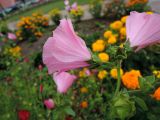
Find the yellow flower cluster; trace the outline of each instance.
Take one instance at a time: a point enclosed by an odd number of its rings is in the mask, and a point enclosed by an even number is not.
[[[40,38],[43,34],[42,33],[42,31],[40,31],[40,28],[44,28],[48,26],[49,25],[48,20],[48,18],[44,16],[40,13],[33,13],[32,16],[24,17],[22,17],[20,21],[17,24],[18,29],[16,33],[16,34],[19,39],[19,40],[28,39],[28,35],[34,36],[33,35],[38,38],[39,36]]]
[[[18,46],[14,47],[9,49],[10,54],[14,57],[19,57],[21,54],[21,48]]]
[[[85,87],[83,87],[80,89],[81,93],[88,93],[88,89]]]
[[[150,11],[147,11],[149,12],[145,12],[150,15],[154,13]]]
[[[113,68],[112,70],[111,68],[110,75],[111,77],[115,79],[117,79],[118,75],[117,72],[117,68]],[[120,69],[120,74],[122,77],[123,73],[123,69]]]
[[[128,17],[129,16],[125,16],[121,18],[121,21],[124,23],[126,23],[126,21]]]
[[[98,77],[101,81],[102,80],[107,76],[108,72],[105,70],[101,70],[100,72],[99,70]]]
[[[60,15],[60,10],[57,8],[54,9],[49,12],[49,15],[52,17],[59,15]]]
[[[153,73],[157,78],[160,78],[160,70],[154,70]]]
[[[98,56],[102,63],[103,62],[108,62],[109,60],[109,55],[107,53],[103,52],[101,53],[99,53]]]
[[[77,9],[71,9],[70,14],[71,15],[75,17],[79,17],[78,16],[80,17],[83,16],[84,12],[82,8],[81,8],[79,5]]]
[[[115,34],[113,34],[113,32],[109,30],[108,30],[104,32],[104,38],[108,39],[108,44],[113,44],[117,42],[117,35]]]
[[[111,37],[113,35],[112,31],[107,30],[104,34],[104,37],[107,38]]]
[[[40,37],[44,34],[42,32],[38,31],[33,34],[37,37]]]
[[[21,31],[20,29],[16,31],[16,36],[17,36],[19,40],[23,40],[23,39],[22,35],[23,37],[22,33],[22,29]]]
[[[31,16],[33,16],[33,23],[34,23],[38,26],[44,26],[45,27],[49,25],[48,19],[49,21],[48,17],[44,16],[40,13],[34,13],[36,14]]]
[[[100,52],[104,51],[105,47],[105,41],[100,39],[98,40],[92,44],[92,50],[95,52]]]
[[[107,46],[117,43],[118,43],[120,48],[123,48],[123,41],[121,41],[126,39],[126,26],[125,28],[126,21],[128,16],[125,16],[123,17],[119,20],[115,21],[109,25],[109,28],[104,32],[103,37],[104,38],[96,40],[93,44],[92,42],[92,51],[95,52],[102,52],[98,54],[98,58],[99,58],[101,62],[108,62],[110,57],[109,56],[106,52],[105,54],[105,48],[106,50]],[[122,40],[118,42],[118,39]]]
[[[108,40],[108,44],[115,44],[117,41],[117,39],[115,35],[112,35]]]
[[[110,28],[112,28],[114,30],[120,30],[121,27],[122,29],[123,23],[119,20],[116,21],[110,24]]]
[[[125,40],[126,36],[126,27],[125,26],[126,20],[128,16],[125,16],[121,18],[121,20],[114,21],[114,22],[109,25],[109,29],[105,31],[103,35],[106,40],[107,38],[107,43],[109,44],[113,44],[117,43],[117,41],[118,39],[123,40]]]
[[[139,84],[139,80],[138,80],[140,76],[141,78],[141,74],[139,70],[132,70],[130,71],[125,73],[122,77],[122,81],[125,87],[127,87],[129,89],[135,89],[140,88]]]

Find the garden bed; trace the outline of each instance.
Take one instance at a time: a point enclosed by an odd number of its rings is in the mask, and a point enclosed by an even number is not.
[[[109,23],[111,22],[104,19],[91,19],[93,20],[89,20],[78,22],[80,23],[75,24],[76,31],[81,35],[83,35],[88,36],[93,34],[97,32],[98,32],[98,35],[102,34],[106,28],[107,28]],[[22,51],[22,54],[25,56],[30,56],[32,54],[39,52],[41,52],[44,44],[48,38],[49,37],[51,36],[53,31],[55,28],[56,27],[52,26],[48,28],[47,32],[45,32],[44,36],[43,36],[37,40],[33,42],[23,41],[18,44],[22,49],[23,47]]]
[[[68,0],[65,0],[64,4],[71,19],[61,19],[61,11],[57,9],[53,9],[49,14],[50,18],[53,23],[53,27],[49,23],[49,19],[41,13],[33,13],[32,16],[24,17],[19,21],[17,30],[13,32],[8,30],[2,25],[0,40],[4,42],[0,52],[0,96],[1,100],[0,105],[0,120],[48,120],[124,120],[158,120],[160,116],[160,60],[160,37],[159,33],[160,29],[160,15],[146,9],[148,0],[137,1],[131,0],[126,4],[123,1],[113,0],[107,10],[102,9],[103,4],[101,0],[93,0],[90,6],[90,12],[93,16],[93,20],[80,21],[84,13],[83,9],[75,3],[71,5]],[[133,10],[137,10],[141,12],[134,12],[128,13]]]

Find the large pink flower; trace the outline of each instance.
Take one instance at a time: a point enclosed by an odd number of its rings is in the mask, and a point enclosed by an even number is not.
[[[127,35],[127,39],[129,39],[131,47],[135,47],[137,48],[136,51],[137,51],[150,45],[152,45],[160,42],[160,15],[158,14],[149,14],[145,13],[131,12],[129,17],[127,19],[126,23]]]
[[[89,64],[85,62],[91,59],[91,55],[89,51],[86,46],[85,42],[79,37],[78,37],[74,31],[71,21],[72,20],[66,19],[68,20],[64,19],[60,21],[60,24],[53,33],[53,37],[48,38],[48,39],[43,48],[43,61],[46,65],[48,68],[49,73],[51,74],[58,71],[65,71],[77,68],[82,67],[88,66]]]
[[[74,75],[72,75],[66,72],[59,72],[61,73],[56,72],[55,74],[54,72],[53,78],[57,86],[57,91],[60,93],[66,93],[70,87],[71,87],[73,83],[76,79],[77,77]]]

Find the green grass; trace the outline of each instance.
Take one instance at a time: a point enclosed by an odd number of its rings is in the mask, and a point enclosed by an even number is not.
[[[64,7],[64,0],[54,0],[54,1],[44,4],[37,6],[28,10],[23,11],[17,14],[11,16],[6,19],[8,23],[9,22],[10,22],[18,20],[23,16],[29,16],[33,13],[39,11],[44,12],[42,13],[46,14],[51,10],[54,8],[64,9],[65,5]],[[92,0],[70,0],[71,3],[76,2],[81,5],[83,4],[87,4]]]

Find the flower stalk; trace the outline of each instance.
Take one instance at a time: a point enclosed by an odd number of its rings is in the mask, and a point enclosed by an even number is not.
[[[121,75],[120,71],[121,67],[121,61],[119,61],[117,65],[117,84],[115,92],[115,96],[116,95],[118,94],[120,90],[121,80]]]

